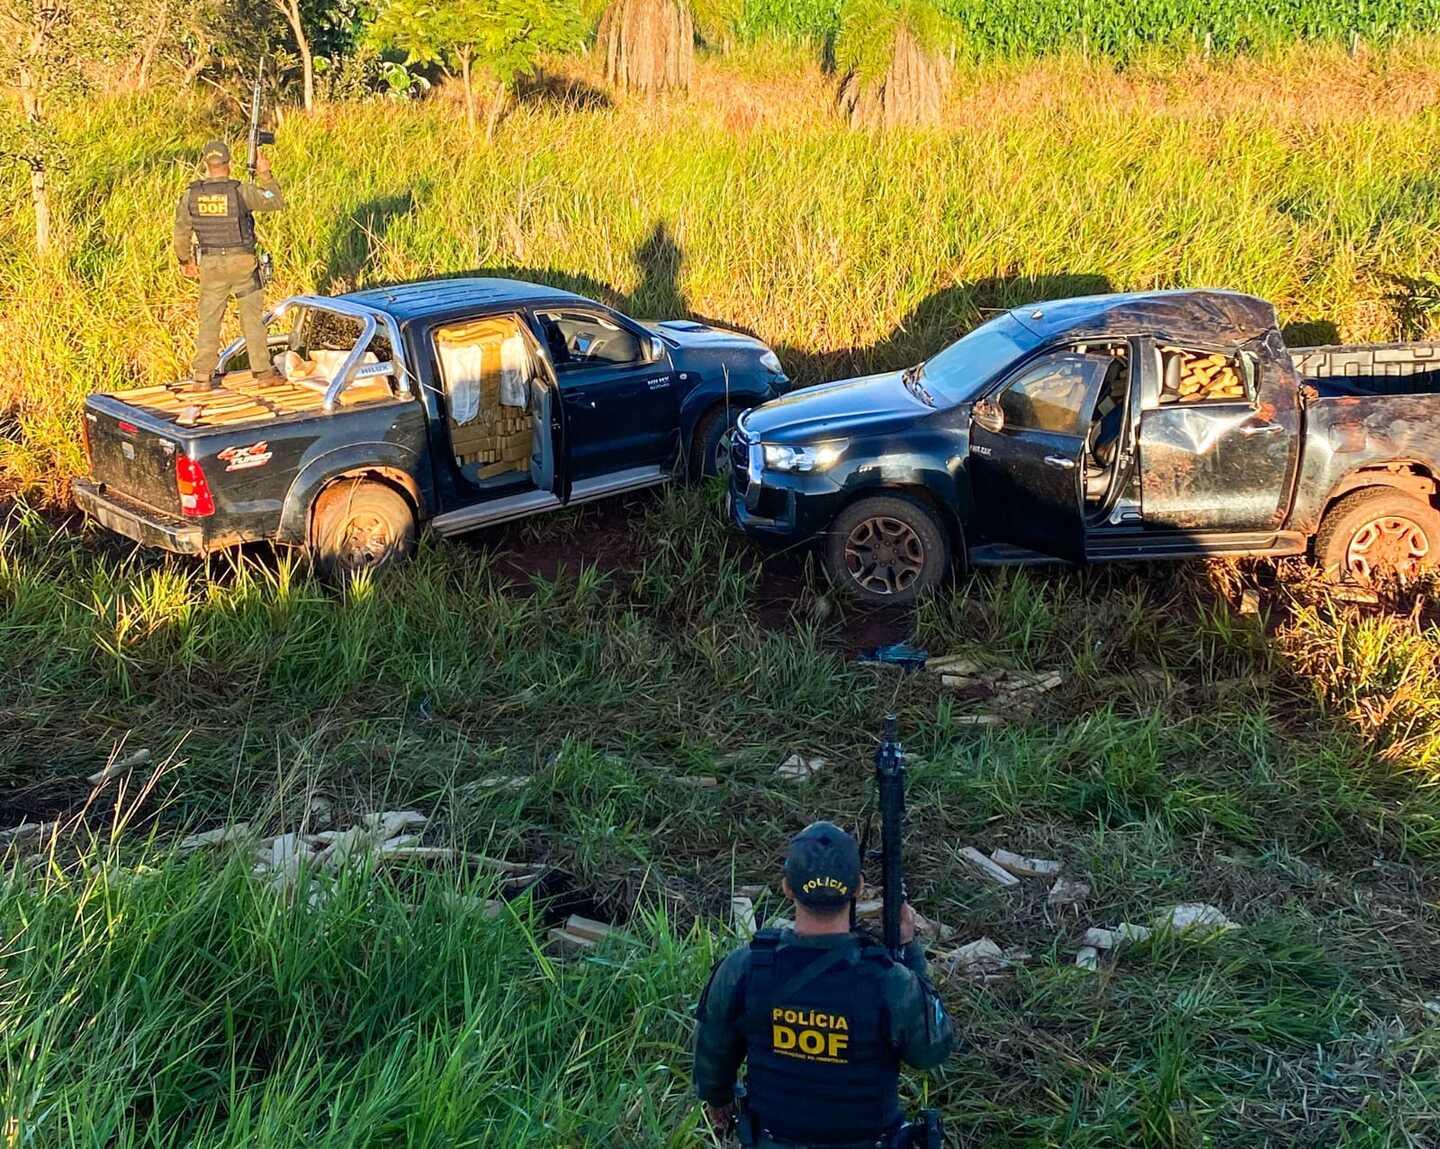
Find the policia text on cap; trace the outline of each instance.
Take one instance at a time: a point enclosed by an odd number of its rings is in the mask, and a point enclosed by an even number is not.
[[[951,1021],[926,975],[926,959],[914,936],[914,918],[907,904],[902,911],[903,963],[894,962],[883,947],[850,928],[849,907],[861,882],[859,849],[852,837],[829,822],[816,822],[793,838],[784,865],[784,893],[795,902],[795,929],[760,931],[750,944],[733,950],[716,968],[699,1003],[694,1068],[695,1086],[713,1125],[723,1128],[735,1120],[742,1144],[771,1149],[803,1147],[901,1147],[907,1138],[898,1098],[899,1063],[927,1070],[944,1062],[954,1042]],[[742,1061],[747,1062],[744,1112],[735,1112],[736,1079]]]
[[[173,236],[175,252],[185,276],[199,280],[197,351],[191,367],[195,388],[209,391],[219,357],[221,328],[228,300],[235,299],[252,370],[262,376],[272,371],[263,319],[263,290],[256,251],[255,213],[277,211],[285,206],[281,190],[263,153],[257,153],[254,184],[230,178],[230,148],[221,140],[208,143],[204,149],[205,177],[190,184],[177,206]]]

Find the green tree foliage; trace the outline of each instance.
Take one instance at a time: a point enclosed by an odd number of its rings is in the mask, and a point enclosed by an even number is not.
[[[369,31],[375,44],[406,53],[405,64],[437,65],[450,74],[458,69],[464,89],[468,124],[475,127],[474,71],[487,72],[497,87],[486,129],[490,137],[516,80],[533,73],[541,53],[575,51],[582,41],[582,22],[578,0],[384,0]]]

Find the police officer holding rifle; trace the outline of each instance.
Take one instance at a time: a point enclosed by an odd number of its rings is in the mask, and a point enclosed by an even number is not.
[[[203,150],[205,177],[190,184],[177,205],[173,235],[174,251],[183,275],[199,282],[197,349],[192,364],[192,384],[196,391],[211,391],[219,356],[222,323],[229,300],[235,300],[252,372],[263,381],[278,377],[270,361],[263,312],[268,257],[257,250],[255,214],[282,210],[285,201],[261,145],[273,142],[273,135],[260,129],[263,62],[252,95],[247,182],[231,178],[231,152],[224,140],[211,140]]]
[[[751,943],[734,950],[715,969],[699,1005],[693,1080],[712,1126],[722,1132],[734,1127],[743,1146],[769,1149],[939,1149],[943,1136],[936,1111],[906,1123],[898,1102],[900,1063],[924,1070],[939,1065],[950,1055],[954,1039],[951,1021],[926,975],[926,958],[914,935],[914,915],[904,899],[900,858],[904,763],[891,716],[876,756],[883,834],[885,945],[851,928],[851,908],[862,887],[860,850],[854,838],[830,822],[814,822],[792,840],[784,864],[783,891],[794,902],[795,928],[759,931]],[[745,1083],[736,1083],[742,1061],[747,1064]]]

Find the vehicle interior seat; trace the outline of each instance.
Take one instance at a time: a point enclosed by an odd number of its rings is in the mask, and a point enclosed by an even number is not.
[[[1182,355],[1177,352],[1167,352],[1164,357],[1164,367],[1161,394],[1161,402],[1172,402],[1178,399],[1182,370]]]
[[[1108,489],[1125,415],[1127,384],[1127,361],[1117,356],[1110,365],[1096,405],[1088,435],[1085,454],[1085,495],[1088,502],[1096,502],[1104,497]]]
[[[541,314],[540,321],[552,363],[557,366],[567,363],[570,358],[570,350],[564,334],[559,325],[551,316]]]

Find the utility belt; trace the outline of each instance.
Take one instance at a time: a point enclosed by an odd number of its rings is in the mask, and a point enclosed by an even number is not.
[[[257,262],[257,274],[261,287],[268,285],[273,277],[273,260],[270,254],[255,245],[243,245],[239,246],[215,247],[197,247],[198,257],[203,258],[209,256],[226,256],[236,254],[244,254],[254,256]]]
[[[891,1131],[869,1139],[836,1144],[828,1143],[823,1146],[780,1139],[768,1133],[758,1115],[750,1108],[744,1083],[737,1083],[735,1090],[736,1132],[741,1146],[747,1149],[764,1145],[775,1146],[779,1149],[943,1149],[944,1131],[939,1110],[931,1109],[921,1110],[915,1119],[902,1124]]]

